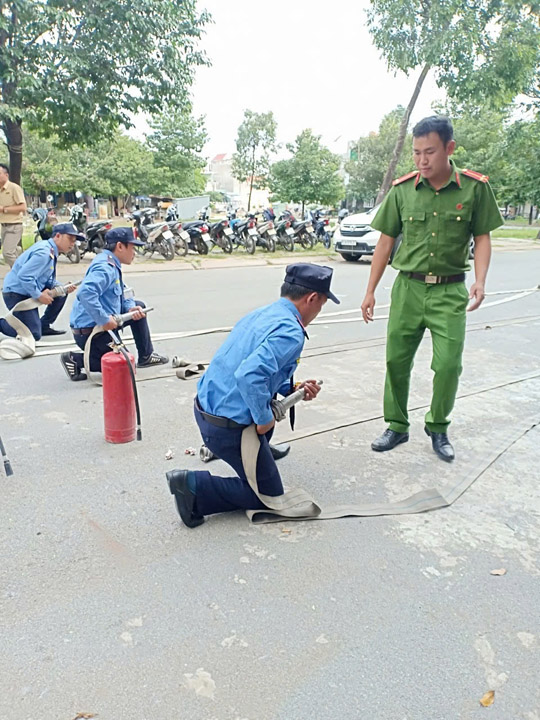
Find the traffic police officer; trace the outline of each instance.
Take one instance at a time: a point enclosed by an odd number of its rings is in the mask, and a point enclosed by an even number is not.
[[[138,311],[132,320],[125,323],[131,327],[138,353],[138,367],[148,367],[167,363],[169,359],[154,352],[146,316],[141,310],[145,307],[144,303],[125,297],[126,288],[123,282],[121,268],[122,264],[131,264],[134,258],[135,246],[145,244],[135,239],[131,228],[122,227],[109,230],[105,236],[106,249],[94,258],[77,293],[71,314],[70,323],[76,344],[83,350],[95,326],[103,326],[104,331],[116,329],[118,325],[112,316],[132,310]],[[110,345],[111,339],[107,331],[93,337],[90,353],[90,372],[101,372],[101,359],[104,354],[111,351]],[[85,380],[83,353],[66,352],[61,355],[61,362],[69,378],[74,381]]]
[[[38,308],[15,313],[14,315],[23,322],[37,341],[44,335],[60,335],[66,332],[50,327],[56,320],[67,299],[66,295],[53,298],[48,290],[60,284],[56,279],[56,266],[59,253],[66,253],[70,251],[78,238],[84,238],[72,223],[61,223],[53,226],[51,239],[37,242],[17,258],[12,268],[4,279],[3,290],[3,298],[7,308],[11,309],[21,301],[34,298],[47,307],[40,320]],[[0,332],[11,337],[16,337],[17,333],[4,319],[0,319]],[[75,291],[75,286],[68,286],[68,293]]]
[[[301,263],[287,266],[279,300],[251,313],[238,322],[214,357],[199,383],[194,412],[205,445],[234,469],[236,477],[219,477],[204,471],[173,470],[167,473],[167,479],[182,521],[190,528],[202,524],[205,515],[240,509],[258,509],[264,507],[248,484],[241,457],[241,436],[244,428],[255,422],[260,441],[256,472],[259,492],[273,497],[283,493],[282,482],[269,446],[275,422],[270,403],[277,393],[288,395],[293,388],[292,378],[307,335],[305,328],[319,313],[328,298],[340,303],[330,290],[332,268]],[[312,400],[321,388],[314,379],[297,385],[305,388],[306,400]]]
[[[426,329],[430,330],[433,347],[432,369],[434,373],[432,404],[425,417],[425,432],[431,439],[433,449],[442,460],[453,461],[455,454],[447,435],[448,417],[453,408],[461,372],[467,312],[477,309],[484,299],[484,287],[491,254],[490,232],[503,223],[487,177],[474,171],[458,169],[450,158],[455,148],[452,125],[446,117],[432,116],[421,121],[413,128],[413,154],[417,171],[396,180],[371,224],[382,233],[374,254],[366,295],[362,305],[363,319],[368,322],[374,319],[375,291],[390,257],[395,238],[402,232],[403,238],[392,265],[400,271],[393,285],[387,335],[386,376],[384,395],[384,416],[389,428],[371,444],[374,451],[385,451],[409,440],[408,400],[410,376],[414,357]],[[476,279],[467,293],[465,283],[471,234],[475,244],[474,262]]]

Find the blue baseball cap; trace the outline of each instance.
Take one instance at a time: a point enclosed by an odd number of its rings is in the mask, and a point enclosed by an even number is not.
[[[126,244],[130,243],[139,246],[144,246],[145,243],[135,238],[133,232],[132,228],[126,227],[118,227],[110,230],[105,234],[104,238],[107,245],[111,247],[115,246],[119,242]]]
[[[304,287],[308,289],[325,295],[335,303],[340,304],[339,300],[330,290],[330,285],[333,273],[332,268],[309,263],[297,263],[286,266],[285,282]]]
[[[83,232],[82,234],[73,223],[59,223],[53,226],[52,231],[53,236],[57,234],[65,234],[73,236],[80,240],[85,240],[85,236]]]

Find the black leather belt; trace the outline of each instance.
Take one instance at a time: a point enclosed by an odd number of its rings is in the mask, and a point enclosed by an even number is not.
[[[218,427],[229,429],[244,429],[247,425],[240,424],[230,419],[225,417],[212,415],[203,411],[200,406],[198,398],[195,398],[195,405],[197,409],[205,420],[209,423]]]
[[[73,335],[90,335],[94,329],[94,327],[91,327],[87,328],[71,328]]]
[[[447,284],[461,282],[465,280],[467,274],[463,273],[449,276],[441,276],[429,275],[413,272],[407,272],[401,271],[402,274],[412,279],[419,280],[428,284]]]

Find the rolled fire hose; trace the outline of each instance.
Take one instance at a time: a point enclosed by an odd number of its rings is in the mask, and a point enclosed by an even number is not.
[[[334,519],[353,516],[362,517],[388,515],[411,514],[447,507],[460,497],[494,462],[516,442],[528,432],[540,426],[539,420],[529,419],[511,437],[506,432],[504,439],[494,445],[495,449],[480,457],[464,477],[440,491],[435,488],[427,489],[414,494],[400,501],[383,503],[357,504],[346,504],[323,507],[303,489],[291,489],[278,496],[263,495],[258,488],[256,472],[257,460],[261,442],[254,423],[243,430],[241,440],[241,453],[244,470],[250,487],[258,498],[266,507],[261,510],[245,510],[249,520],[255,524],[294,520],[300,521]],[[279,420],[285,416],[283,412],[304,398],[302,388],[281,401]]]
[[[101,324],[94,327],[86,343],[84,350],[84,367],[88,378],[96,384],[101,385],[102,383],[102,376],[101,372],[92,372],[90,369],[90,354],[92,342],[95,336],[101,333],[106,332]],[[117,323],[117,327],[120,327],[134,317],[134,310],[121,314],[117,314],[113,316]],[[150,307],[142,308],[141,311],[146,314],[155,308]],[[116,345],[117,338],[112,334],[113,342]],[[118,344],[124,347],[122,342],[118,339]]]
[[[0,358],[5,360],[24,359],[33,356],[36,350],[36,342],[32,334],[28,328],[19,318],[15,317],[14,313],[35,309],[43,305],[38,299],[32,298],[28,298],[17,303],[4,318],[7,323],[14,329],[17,334],[16,338],[6,338],[0,342]],[[49,290],[53,298],[66,296],[68,287],[80,285],[81,281],[56,286]]]

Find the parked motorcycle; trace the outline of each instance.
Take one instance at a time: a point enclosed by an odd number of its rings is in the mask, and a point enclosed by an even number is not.
[[[329,218],[324,217],[324,211],[321,209],[317,209],[312,213],[315,235],[318,241],[322,242],[325,248],[331,248],[331,234],[329,224]]]
[[[283,247],[287,251],[292,252],[294,249],[294,230],[291,225],[291,222],[287,219],[277,220],[275,227],[277,239],[277,243]]]
[[[242,219],[236,218],[234,212],[230,217],[230,222],[235,236],[236,246],[241,245],[243,246],[248,254],[254,254],[256,247],[258,236],[255,220],[249,217]]]
[[[46,240],[52,238],[52,228],[58,221],[54,209],[37,208],[32,211],[32,218],[37,224],[34,239],[34,243],[41,240]],[[72,249],[65,256],[73,263],[79,263],[81,258],[80,245],[80,241],[77,240]]]
[[[232,253],[234,232],[230,226],[229,221],[225,219],[209,225],[209,233],[212,244],[219,247],[227,254]],[[208,208],[203,208],[199,215],[199,220],[208,222],[209,218],[208,212]]]
[[[128,218],[134,221],[134,226],[133,230],[135,237],[144,242],[144,246],[137,247],[137,250],[143,255],[149,255],[150,257],[156,252],[160,253],[166,260],[170,261],[174,259],[175,253],[175,246],[173,240],[173,234],[167,223],[161,222],[154,224],[148,223],[148,219],[153,217],[145,211],[152,209],[135,210]]]
[[[196,221],[184,222],[181,227],[189,234],[188,248],[202,255],[206,255],[212,249],[213,245],[209,232],[209,227],[204,221],[198,220],[194,220]]]
[[[173,234],[173,240],[175,249],[175,253],[179,256],[184,256],[187,254],[190,237],[188,233],[183,229],[182,224],[179,220],[177,208],[174,204],[171,204],[167,210],[165,221],[168,225],[170,230]]]
[[[256,228],[258,234],[257,245],[262,247],[269,252],[275,252],[277,236],[273,221],[268,220],[256,224]],[[249,217],[253,219],[257,223],[257,217],[258,213],[250,213]]]
[[[310,221],[298,221],[291,211],[285,210],[280,217],[280,219],[284,219],[289,221],[294,232],[294,240],[300,243],[304,249],[307,249],[313,247],[316,241],[313,227]]]

